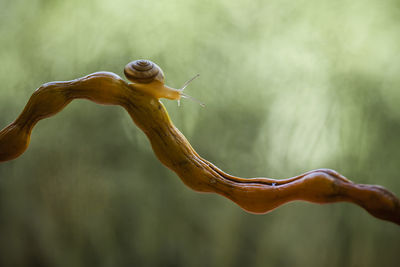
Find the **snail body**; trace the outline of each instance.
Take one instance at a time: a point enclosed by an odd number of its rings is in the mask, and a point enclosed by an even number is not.
[[[140,83],[136,83],[130,84],[130,86],[138,90],[150,95],[155,98],[159,99],[160,98],[164,98],[172,100],[180,100],[182,95],[180,91],[174,88],[165,85],[165,84],[158,81],[152,81],[152,82],[145,84]]]

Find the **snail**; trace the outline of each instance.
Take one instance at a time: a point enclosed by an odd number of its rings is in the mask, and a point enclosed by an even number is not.
[[[162,70],[158,65],[151,61],[142,59],[133,61],[127,64],[124,69],[124,73],[127,79],[132,82],[131,86],[135,89],[143,92],[150,95],[155,98],[164,98],[178,101],[178,107],[180,104],[180,99],[183,97],[199,103],[202,107],[206,106],[202,102],[188,95],[183,92],[188,85],[196,78],[199,77],[199,73],[192,78],[185,82],[183,86],[179,89],[172,88],[166,85],[165,84],[165,78],[164,74]]]

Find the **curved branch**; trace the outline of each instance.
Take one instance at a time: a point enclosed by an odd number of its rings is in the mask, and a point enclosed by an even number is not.
[[[400,225],[400,200],[385,188],[375,185],[369,185],[355,184],[333,170],[325,169],[316,170],[294,177],[282,180],[263,178],[240,178],[225,173],[211,163],[199,156],[186,139],[172,123],[165,108],[159,100],[137,90],[114,73],[106,72],[99,72],[71,81],[45,83],[34,92],[24,109],[18,118],[0,132],[0,162],[15,159],[27,149],[32,129],[39,120],[53,115],[59,112],[74,99],[81,98],[88,99],[99,104],[112,105],[119,105],[124,107],[138,127],[146,134],[158,159],[167,167],[174,171],[186,185],[196,191],[203,192],[214,192],[224,196],[235,202],[246,211],[254,213],[266,213],[283,204],[295,200],[302,200],[322,204],[343,201],[352,202],[362,207],[375,217],[393,222]]]

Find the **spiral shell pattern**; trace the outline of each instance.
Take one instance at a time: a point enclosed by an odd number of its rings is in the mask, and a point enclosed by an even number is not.
[[[124,73],[128,80],[129,80],[135,83],[149,83],[155,80],[157,80],[163,83],[164,81],[164,75],[160,67],[156,64],[148,60],[136,60],[127,64],[124,69]]]

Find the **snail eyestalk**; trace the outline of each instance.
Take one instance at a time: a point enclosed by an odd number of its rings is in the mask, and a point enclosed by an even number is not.
[[[196,75],[187,81],[183,84],[182,88],[181,88],[177,90],[183,92],[186,87],[195,79],[201,75],[199,74]]]
[[[201,75],[199,74],[196,75],[187,81],[186,81],[182,87],[183,88],[178,89],[178,90],[180,93],[181,97],[185,98],[198,103],[201,105],[199,106],[205,107],[205,104],[203,103],[197,99],[191,96],[184,93],[183,92],[188,85],[195,79]],[[178,99],[178,106],[180,106],[180,99]]]

